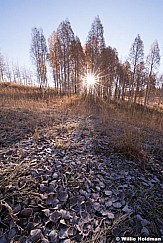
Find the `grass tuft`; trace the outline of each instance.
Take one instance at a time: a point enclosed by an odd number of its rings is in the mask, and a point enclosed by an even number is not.
[[[139,166],[144,170],[148,161],[148,157],[144,150],[142,149],[143,139],[139,133],[139,132],[134,131],[129,128],[130,129],[125,130],[122,135],[120,135],[115,146],[115,152],[117,152],[126,159],[129,160],[131,160],[137,162]]]

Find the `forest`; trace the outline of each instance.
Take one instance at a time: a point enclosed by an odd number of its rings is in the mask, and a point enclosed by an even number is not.
[[[159,68],[161,56],[158,41],[153,42],[147,56],[144,55],[144,45],[139,33],[129,48],[129,55],[125,62],[119,59],[119,55],[116,49],[105,45],[104,28],[98,15],[93,22],[84,47],[74,32],[68,19],[60,23],[57,29],[48,38],[44,36],[42,28],[33,27],[31,35],[31,44],[28,49],[34,71],[14,65],[10,65],[8,60],[0,53],[0,243],[88,243],[147,242],[161,242],[163,238],[163,199],[162,195],[163,181],[163,74],[159,73]]]
[[[131,107],[138,103],[146,107],[148,103],[160,107],[163,94],[163,75],[158,72],[160,61],[160,50],[157,40],[153,41],[148,55],[144,58],[144,45],[139,33],[135,38],[131,46],[128,58],[124,63],[119,59],[117,49],[110,46],[106,46],[104,36],[104,28],[98,15],[93,22],[84,46],[82,46],[79,37],[75,35],[70,23],[68,19],[60,23],[56,31],[54,31],[48,39],[48,45],[42,29],[36,28],[32,28],[32,37],[30,51],[32,62],[35,68],[35,75],[39,86],[45,88],[49,86],[48,77],[51,76],[51,83],[54,88],[56,93],[60,95],[65,94],[70,96],[74,94],[92,93],[95,98],[100,97],[110,102],[111,100],[124,101],[128,101]],[[14,82],[27,85],[33,84],[31,71],[25,69],[21,70],[17,65],[12,68],[4,60],[2,53],[0,56],[0,80],[7,82]],[[92,75],[96,80],[93,85],[88,85],[85,81],[87,75]]]

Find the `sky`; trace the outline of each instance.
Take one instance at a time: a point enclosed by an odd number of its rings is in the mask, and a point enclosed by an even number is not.
[[[87,39],[88,33],[91,28],[92,23],[98,14],[104,27],[104,34],[106,45],[116,48],[118,52],[120,60],[125,61],[128,57],[131,46],[136,36],[140,34],[144,44],[145,55],[147,55],[150,49],[151,44],[156,40],[158,40],[161,55],[163,59],[163,4],[163,0],[0,0],[0,53],[9,58],[10,62],[17,63],[19,66],[32,67],[32,62],[30,57],[31,31],[33,27],[42,28],[47,41],[53,31],[56,31],[60,23],[67,18],[68,18],[75,34],[80,38],[82,45],[84,45]],[[163,73],[163,61],[161,60],[160,72]]]

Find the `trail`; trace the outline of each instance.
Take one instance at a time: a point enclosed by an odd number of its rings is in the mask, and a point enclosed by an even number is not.
[[[110,138],[102,134],[100,128],[101,124],[98,118],[70,116],[59,124],[49,128],[36,131],[34,135],[25,140],[20,141],[11,147],[2,149],[0,155],[0,167],[1,171],[0,178],[0,198],[1,202],[0,207],[1,214],[0,229],[0,242],[61,242],[65,243],[74,242],[116,242],[116,237],[128,236],[159,237],[163,234],[163,214],[161,206],[161,190],[163,185],[158,177],[151,172],[144,172],[135,162],[123,159],[112,150]]]

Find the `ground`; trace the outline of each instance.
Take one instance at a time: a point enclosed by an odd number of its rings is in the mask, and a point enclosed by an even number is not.
[[[162,169],[163,154],[162,147],[162,127],[142,126],[138,127],[124,116],[112,108],[100,110],[101,109],[81,101],[70,99],[49,103],[45,106],[40,106],[29,109],[22,106],[7,106],[1,107],[0,114],[1,129],[0,134],[0,231],[0,242],[65,242],[122,242],[120,237],[144,237],[159,238],[163,237]]]

